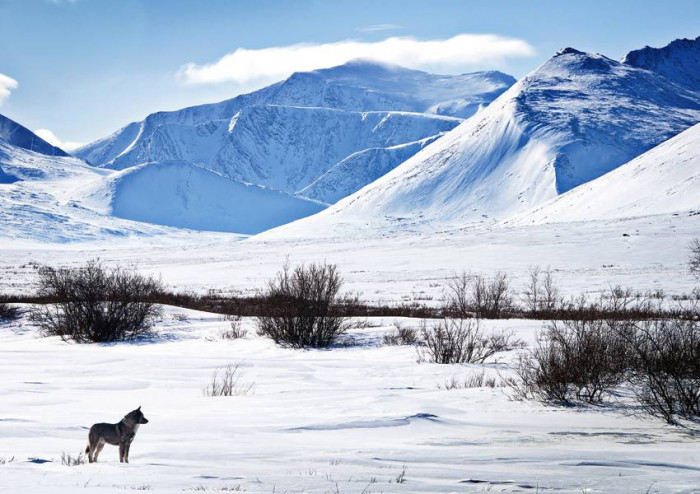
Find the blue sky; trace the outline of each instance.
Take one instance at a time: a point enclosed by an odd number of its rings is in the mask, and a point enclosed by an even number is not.
[[[562,47],[569,46],[618,59],[628,51],[645,45],[662,46],[676,38],[700,36],[700,1],[547,1],[357,0],[310,1],[166,0],[0,0],[0,26],[4,42],[0,46],[0,112],[34,130],[49,129],[64,142],[90,142],[154,111],[172,109],[225,99],[283,78],[285,71],[306,67],[318,57],[328,62],[342,58],[347,52],[371,53],[420,68],[452,73],[494,68],[522,77]],[[388,38],[401,38],[397,45],[385,42]]]

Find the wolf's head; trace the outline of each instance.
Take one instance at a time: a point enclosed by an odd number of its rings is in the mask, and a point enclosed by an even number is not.
[[[141,411],[141,407],[128,413],[125,417],[128,421],[137,424],[146,424],[149,422]]]

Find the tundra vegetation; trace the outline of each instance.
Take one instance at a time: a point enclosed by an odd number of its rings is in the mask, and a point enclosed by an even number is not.
[[[211,294],[198,295],[167,292],[158,280],[138,273],[134,268],[107,267],[95,260],[72,268],[38,268],[39,291],[33,297],[3,296],[0,300],[0,317],[14,317],[18,310],[9,303],[34,302],[30,315],[44,333],[81,343],[129,340],[147,334],[161,314],[162,304],[222,313],[231,326],[219,333],[222,340],[246,338],[241,318],[251,315],[258,334],[288,348],[327,348],[337,343],[353,325],[352,319],[381,315],[418,318],[418,324],[399,322],[380,339],[386,345],[414,345],[420,362],[448,365],[496,363],[507,359],[511,374],[497,378],[482,373],[463,379],[455,378],[440,387],[447,389],[507,386],[512,397],[568,406],[614,404],[624,388],[633,398],[637,410],[672,424],[700,421],[700,291],[669,298],[662,290],[642,293],[629,288],[611,287],[597,298],[585,294],[565,300],[550,268],[530,267],[523,289],[517,293],[506,274],[483,275],[464,272],[445,280],[443,304],[396,306],[366,304],[341,293],[343,281],[336,264],[285,265],[258,295],[249,298]],[[241,383],[238,365],[217,369],[203,389],[207,396],[236,396],[251,393],[253,385]],[[486,319],[523,318],[542,320],[542,328],[534,345],[527,347],[511,331],[484,330]],[[690,244],[689,273],[699,277],[700,240]],[[184,324],[188,322],[185,316],[175,319]]]

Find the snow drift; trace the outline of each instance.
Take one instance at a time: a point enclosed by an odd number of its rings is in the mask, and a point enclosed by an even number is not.
[[[532,212],[524,215],[513,222],[520,224],[570,221],[601,220],[615,218],[636,217],[667,213],[700,213],[700,123],[685,131],[604,176],[574,189]]]
[[[181,161],[169,161],[142,165],[120,172],[110,178],[89,196],[92,201],[102,201],[109,206],[109,212],[116,217],[161,225],[202,230],[255,234],[265,230],[318,212],[325,207],[321,204],[258,186],[241,183]]]

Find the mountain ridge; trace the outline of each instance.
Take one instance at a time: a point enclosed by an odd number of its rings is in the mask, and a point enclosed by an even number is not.
[[[451,76],[445,76],[365,61],[354,61],[341,66],[294,74],[285,80],[257,91],[218,103],[197,106],[171,112],[157,112],[106,137],[77,150],[76,155],[99,167],[121,169],[152,161],[185,160],[236,180],[278,188],[283,192],[299,194],[328,171],[343,161],[346,166],[335,170],[345,170],[348,187],[338,186],[343,181],[336,178],[334,187],[317,188],[313,198],[330,203],[359,189],[405,159],[409,150],[417,150],[421,147],[407,146],[403,153],[362,151],[377,148],[390,148],[428,138],[435,139],[458,125],[463,117],[476,113],[516,80],[495,70]],[[347,160],[351,155],[353,168],[349,169]]]
[[[0,139],[14,146],[31,151],[50,156],[69,156],[69,154],[57,147],[52,145],[25,127],[4,115],[0,115]]]
[[[505,92],[488,107],[374,182],[317,215],[280,229],[296,236],[321,231],[338,231],[342,225],[383,225],[387,228],[436,227],[502,219],[539,206],[563,193],[606,174],[700,121],[700,94],[656,72],[615,61],[602,55],[585,53],[570,48],[561,50]]]

